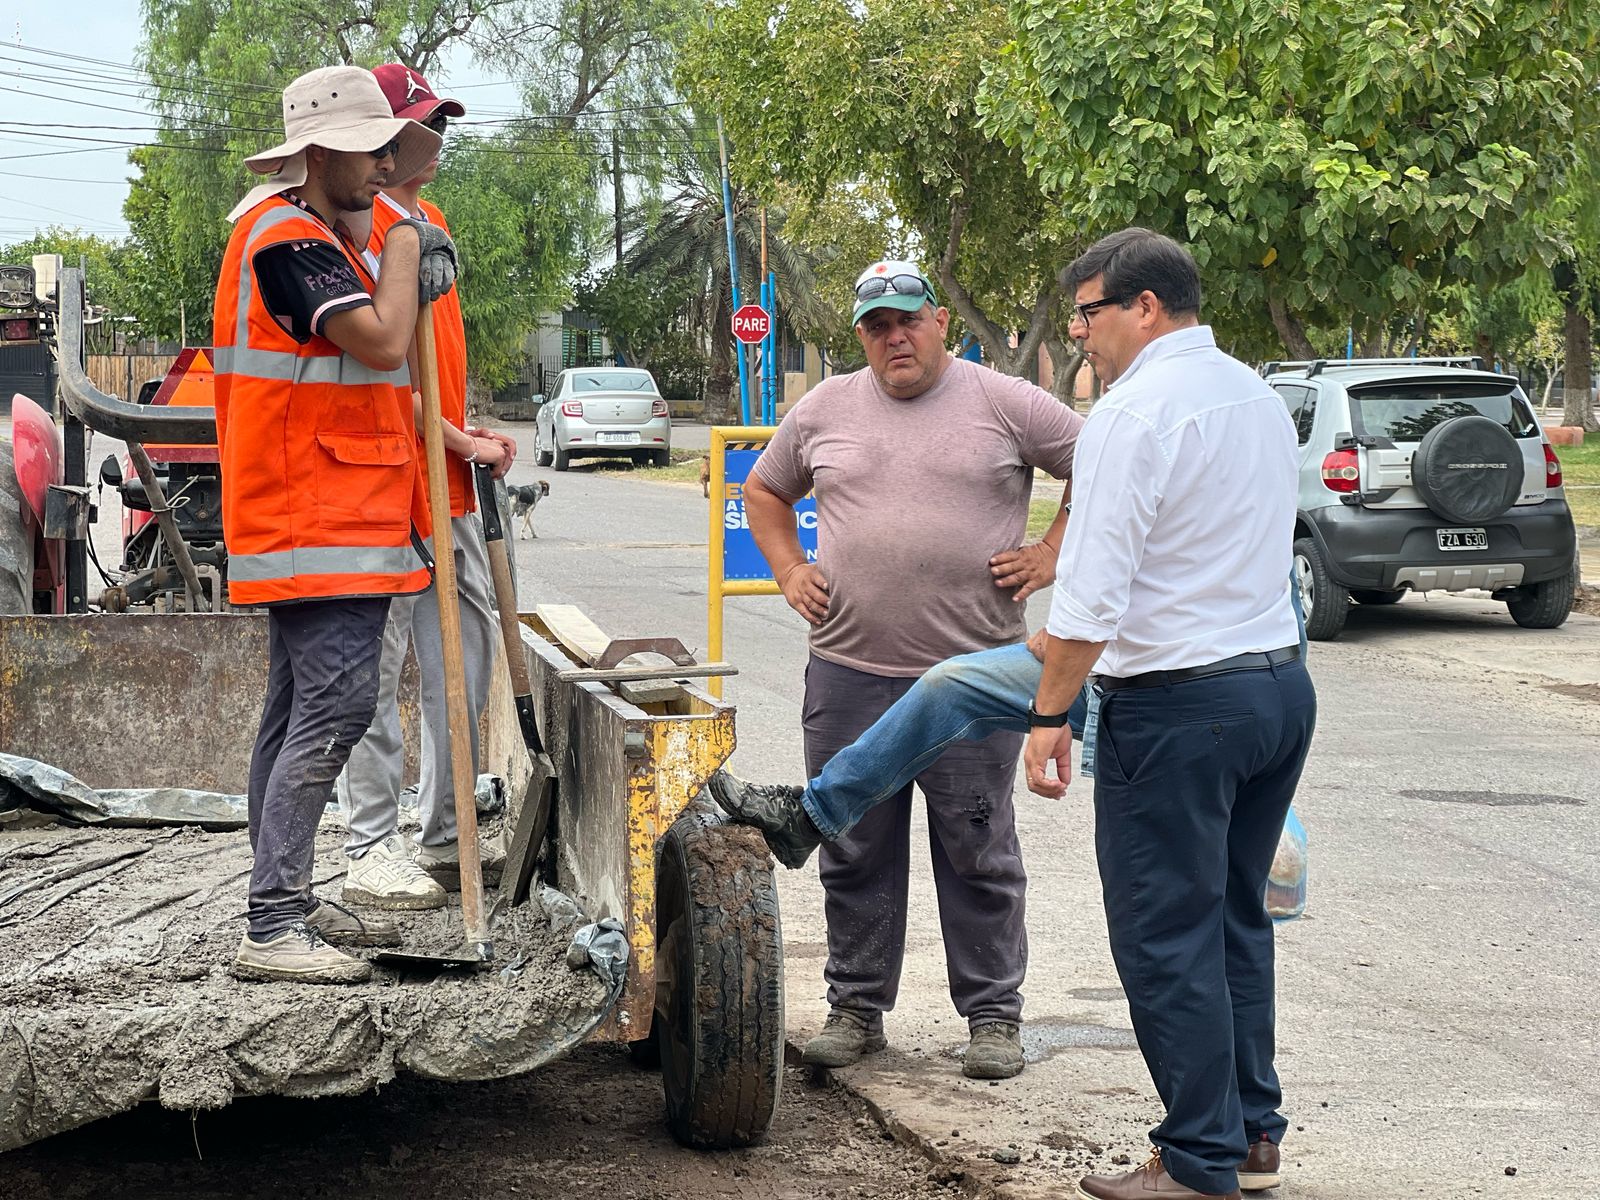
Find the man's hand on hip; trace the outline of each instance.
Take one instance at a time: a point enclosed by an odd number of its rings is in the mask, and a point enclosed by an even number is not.
[[[1038,727],[1030,731],[1024,750],[1025,779],[1030,791],[1044,797],[1058,799],[1064,796],[1071,778],[1072,733],[1070,725],[1058,728]],[[1053,761],[1055,765],[1054,778],[1047,772],[1047,765]]]
[[[828,583],[821,571],[816,565],[808,562],[801,562],[790,567],[779,582],[784,598],[793,609],[813,625],[819,626],[826,621],[828,614]]]
[[[989,564],[996,586],[1002,588],[1017,588],[1013,602],[1022,602],[1031,594],[1054,583],[1058,551],[1047,542],[1040,541],[997,554],[989,560]]]

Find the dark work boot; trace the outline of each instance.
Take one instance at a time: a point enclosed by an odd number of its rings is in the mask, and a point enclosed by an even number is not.
[[[770,850],[779,862],[792,869],[802,867],[823,839],[801,804],[804,788],[787,785],[770,785],[745,782],[720,769],[711,776],[707,786],[714,800],[734,821],[760,829]]]
[[[834,1068],[852,1065],[865,1055],[878,1052],[887,1046],[886,1038],[881,1029],[870,1029],[864,1019],[850,1012],[834,1009],[827,1018],[823,1030],[804,1045],[801,1060],[807,1065]]]
[[[997,1021],[981,1025],[972,1031],[969,1046],[963,1060],[963,1074],[970,1078],[986,1080],[1010,1079],[1023,1071],[1024,1061],[1018,1025],[1010,1022]]]

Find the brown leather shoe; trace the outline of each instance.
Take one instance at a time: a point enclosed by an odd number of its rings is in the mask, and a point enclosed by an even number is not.
[[[1261,1191],[1279,1186],[1281,1182],[1280,1157],[1279,1147],[1270,1141],[1264,1132],[1250,1147],[1249,1155],[1239,1169],[1238,1174],[1241,1191]]]
[[[1150,1159],[1144,1164],[1130,1172],[1114,1176],[1086,1176],[1077,1185],[1077,1196],[1082,1200],[1195,1200],[1241,1200],[1240,1190],[1219,1194],[1198,1192],[1173,1179],[1167,1174],[1158,1149],[1153,1149]]]

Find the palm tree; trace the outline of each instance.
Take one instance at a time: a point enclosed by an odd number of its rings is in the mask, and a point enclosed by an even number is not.
[[[626,270],[660,272],[689,282],[688,321],[690,328],[710,342],[710,369],[707,387],[707,412],[712,421],[730,421],[736,414],[728,252],[719,161],[713,136],[702,127],[666,165],[663,179],[665,196],[634,211],[629,221],[631,245],[622,258]],[[822,340],[847,318],[821,300],[812,255],[784,238],[785,211],[766,207],[766,255],[768,268],[776,274],[782,314],[792,329],[809,340]],[[733,191],[734,229],[742,302],[752,302],[759,296],[762,233],[760,205],[735,187]]]

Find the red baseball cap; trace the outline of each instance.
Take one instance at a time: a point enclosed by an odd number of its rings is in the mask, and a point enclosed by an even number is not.
[[[438,112],[457,119],[467,112],[461,103],[453,99],[440,99],[421,74],[403,64],[391,63],[376,67],[373,72],[395,116],[422,122]]]

